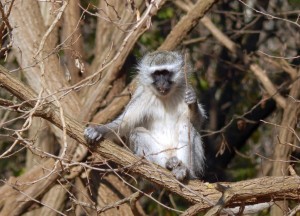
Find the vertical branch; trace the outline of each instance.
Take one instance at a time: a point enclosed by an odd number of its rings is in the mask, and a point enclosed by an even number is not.
[[[65,50],[64,61],[66,73],[69,75],[70,84],[74,84],[81,80],[82,76],[84,73],[84,64],[82,59],[83,53],[83,40],[81,34],[79,23],[81,22],[80,9],[78,0],[73,0],[68,2],[69,3],[63,15],[63,22],[62,33],[61,37],[65,44],[66,49]]]
[[[188,124],[188,141],[190,157],[189,158],[189,166],[192,167],[192,160],[193,156],[192,153],[193,153],[192,149],[192,145],[190,139],[191,126],[192,125]],[[187,68],[187,53],[185,50],[184,57],[184,73],[185,77],[186,89],[185,91],[189,90],[188,89],[188,85]],[[188,109],[188,116],[189,124],[191,119],[190,109]],[[190,105],[187,106],[190,108]]]
[[[283,117],[281,122],[281,126],[278,137],[278,141],[275,145],[273,156],[274,161],[272,173],[273,176],[278,176],[287,175],[288,171],[289,161],[293,147],[289,143],[293,143],[295,134],[295,129],[300,113],[300,105],[299,101],[300,95],[300,78],[294,82],[290,92],[287,104],[283,112]],[[273,206],[271,211],[273,215],[278,215],[283,213],[283,211],[287,211],[286,203],[281,202]]]

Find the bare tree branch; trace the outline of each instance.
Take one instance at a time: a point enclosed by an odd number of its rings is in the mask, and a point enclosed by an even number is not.
[[[65,50],[65,56],[64,61],[66,64],[66,72],[70,77],[70,84],[74,84],[81,80],[81,77],[84,75],[85,71],[83,67],[84,63],[82,59],[83,53],[83,39],[81,35],[80,27],[79,23],[81,22],[80,9],[78,6],[79,2],[78,0],[73,0],[68,2],[69,3],[63,15],[62,39],[64,42]]]
[[[300,103],[294,100],[300,99],[300,78],[298,78],[293,84],[289,94],[288,102],[286,107],[283,112],[283,117],[281,123],[281,129],[279,132],[273,155],[274,162],[273,163],[272,175],[277,176],[286,175],[288,172],[288,167],[290,163],[288,162],[292,151],[293,146],[288,145],[289,143],[293,143],[294,138],[296,133],[295,131],[298,120],[300,116]],[[283,211],[287,213],[287,209],[285,203],[280,204],[278,203],[272,207],[272,214],[281,214]]]

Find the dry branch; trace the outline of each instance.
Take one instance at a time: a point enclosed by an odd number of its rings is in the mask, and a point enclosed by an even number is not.
[[[71,0],[68,5],[63,15],[63,16],[62,39],[65,45],[65,57],[66,69],[70,76],[70,80],[71,84],[74,84],[81,80],[80,73],[85,72],[76,66],[76,60],[78,63],[82,63],[83,47],[83,41],[80,30],[80,26],[79,24],[81,20],[80,13],[80,8],[78,7],[79,1],[77,0]]]
[[[149,162],[134,155],[125,149],[118,146],[105,139],[94,151],[107,159],[116,163],[123,167],[129,172],[135,173],[156,184],[194,203],[202,203],[201,210],[204,210],[210,207],[218,201],[223,194],[216,189],[218,184],[222,185],[228,189],[232,195],[231,199],[228,202],[228,206],[232,207],[244,204],[250,204],[275,200],[280,200],[289,199],[298,200],[300,193],[300,178],[296,176],[266,177],[243,181],[235,183],[227,183],[209,184],[199,181],[189,181],[185,185],[177,181],[171,173],[165,169]],[[0,84],[6,89],[22,100],[26,101],[30,101],[34,98],[36,98],[28,88],[18,81],[11,77],[3,67],[0,67]],[[83,127],[80,123],[66,115],[65,118],[67,134],[78,142],[83,145],[87,145],[83,137]],[[37,115],[48,120],[58,127],[63,128],[59,119],[59,109],[50,103],[43,105],[42,109],[47,110],[44,112],[42,111]],[[29,102],[28,106],[31,106]],[[18,83],[18,88],[16,87]]]
[[[251,64],[250,67],[250,69],[262,84],[267,92],[277,103],[281,108],[285,108],[287,103],[285,98],[281,96],[278,92],[278,91],[272,82],[266,74],[265,72],[259,65],[255,64]]]
[[[14,46],[18,62],[21,67],[28,83],[33,90],[39,92],[44,89],[48,96],[58,92],[62,90],[62,88],[67,88],[69,85],[60,66],[59,60],[53,51],[56,45],[57,39],[54,30],[63,11],[59,11],[51,26],[47,29],[42,18],[38,2],[33,0],[29,0],[24,2],[16,1],[9,18],[13,26],[18,26],[13,30],[13,35],[15,39]],[[71,116],[77,116],[80,111],[80,101],[78,95],[73,91],[68,92],[68,99],[64,98],[59,102],[63,105],[64,112],[66,112]],[[68,144],[69,155],[73,155],[77,147],[76,143],[70,143]],[[61,131],[56,130],[56,128],[51,128],[57,137],[61,138],[62,136]],[[66,3],[62,5],[61,10],[66,6]],[[63,92],[59,94],[65,94]]]
[[[58,8],[55,12],[55,18],[51,20],[51,24],[43,18],[38,1],[32,0],[16,1],[12,9],[11,15],[9,19],[14,29],[12,33],[14,39],[13,48],[19,64],[26,79],[31,88],[35,91],[44,93],[41,97],[47,96],[54,98],[61,97],[65,92],[61,89],[69,86],[63,71],[57,54],[58,50],[56,46],[58,41],[58,29],[59,21],[68,2],[67,0],[57,4]],[[57,102],[69,116],[77,116],[80,111],[80,101],[76,92],[72,91],[68,93],[68,98],[63,98]],[[66,141],[66,136],[56,127],[50,128],[55,134],[58,139],[59,143],[67,154],[64,153],[60,156],[71,159],[78,146],[73,140]],[[40,190],[42,194],[31,194],[33,200],[47,192],[50,188],[41,188],[41,185],[32,184],[30,187],[31,190]],[[21,203],[22,206],[27,206],[32,202],[28,199]],[[21,194],[17,194],[16,197],[10,197],[10,200],[22,198]],[[58,210],[61,203],[56,202],[53,208]],[[55,194],[58,201],[61,194]],[[33,104],[37,98],[31,97]],[[55,178],[49,177],[53,180],[50,184],[54,184]],[[35,148],[40,143],[36,142]],[[64,121],[61,117],[58,121]],[[41,182],[46,182],[46,180],[41,180]],[[55,195],[51,195],[54,200]],[[45,25],[49,23],[49,27]],[[52,160],[53,166],[55,165]]]
[[[19,215],[24,212],[26,208],[30,205],[33,199],[45,193],[52,185],[55,180],[59,177],[58,173],[60,170],[59,166],[54,167],[55,162],[53,159],[49,159],[49,160],[41,165],[39,165],[27,172],[23,176],[16,178],[11,178],[6,182],[1,182],[6,184],[0,188],[0,195],[1,193],[0,203],[1,215]]]
[[[273,166],[273,175],[280,176],[278,175],[287,174],[288,170],[289,163],[285,162],[289,160],[290,154],[293,147],[288,143],[293,143],[294,137],[296,133],[295,130],[296,125],[299,118],[300,112],[300,105],[299,101],[300,95],[300,77],[292,85],[291,92],[290,90],[287,106],[284,111],[282,121],[280,125],[281,128],[279,132],[278,138],[278,142],[275,148],[274,154],[274,158],[275,162]]]
[[[129,29],[132,24],[137,22],[137,13],[139,13],[145,9],[145,0],[135,0],[134,3],[135,8],[130,8],[130,6],[124,2],[116,4],[112,7],[107,6],[107,1],[100,1],[98,6],[99,10],[99,14],[97,20],[96,36],[95,45],[95,54],[97,57],[93,62],[91,66],[91,71],[97,71],[106,60],[112,59],[118,50],[127,34]]]
[[[264,58],[265,61],[284,71],[294,80],[297,78],[297,70],[290,65],[285,59],[275,59],[270,56],[260,53],[262,52],[257,52],[258,56]]]
[[[296,127],[300,114],[300,104],[298,100],[300,99],[300,80],[298,77],[292,85],[289,95],[288,101],[286,107],[283,112],[283,115],[278,136],[273,155],[273,161],[274,159],[272,170],[272,175],[275,176],[286,175],[288,172],[288,167],[290,163],[288,162],[291,156],[293,145],[290,145],[290,143],[293,143],[296,132],[295,131]],[[278,203],[272,207],[271,213],[274,215],[282,214],[283,212],[287,214],[287,207],[286,203],[282,202],[283,203]]]

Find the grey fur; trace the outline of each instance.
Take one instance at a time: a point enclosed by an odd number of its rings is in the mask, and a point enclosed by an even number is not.
[[[187,178],[196,178],[202,176],[204,165],[204,151],[202,145],[201,137],[198,132],[201,126],[201,122],[205,118],[205,114],[201,105],[197,103],[196,95],[191,86],[186,86],[184,70],[189,74],[191,68],[189,64],[184,67],[184,58],[179,52],[158,51],[145,55],[138,65],[138,76],[139,84],[131,100],[122,114],[115,120],[108,124],[100,126],[89,127],[85,129],[84,134],[88,143],[92,145],[97,143],[103,137],[112,139],[116,138],[115,134],[125,137],[129,143],[131,150],[137,155],[142,156],[155,163],[171,170],[178,180],[182,181]],[[154,71],[168,71],[170,75],[165,80],[171,84],[171,89],[165,96],[157,91],[153,78]]]

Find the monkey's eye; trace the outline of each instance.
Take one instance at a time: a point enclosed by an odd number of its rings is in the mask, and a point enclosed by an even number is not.
[[[159,75],[165,76],[169,76],[171,74],[170,71],[166,70],[158,70],[154,72],[153,75],[156,76],[161,76]]]
[[[157,70],[155,71],[151,74],[151,75],[154,80],[161,79],[162,77],[166,80],[170,81],[172,77],[173,73],[167,70]]]

